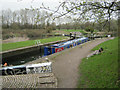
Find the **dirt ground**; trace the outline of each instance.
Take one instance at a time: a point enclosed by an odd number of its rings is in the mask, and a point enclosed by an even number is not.
[[[2,41],[2,43],[8,43],[17,42],[29,40],[29,38],[25,37],[13,37],[15,38],[10,38]]]
[[[107,40],[108,39],[98,39],[90,42],[88,42],[83,45],[76,46],[75,48],[72,48],[67,51],[66,52],[62,54],[57,56],[54,60],[55,62],[53,64],[53,72],[57,78],[58,80],[58,88],[75,88],[77,87],[77,83],[79,76],[78,71],[79,73],[79,69],[78,68],[82,59],[83,58],[87,56],[89,54],[90,54],[91,51],[90,50],[94,47],[103,42]]]

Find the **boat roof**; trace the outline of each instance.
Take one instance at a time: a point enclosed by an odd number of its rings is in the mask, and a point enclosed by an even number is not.
[[[47,66],[51,65],[52,62],[47,62],[45,63],[32,64],[24,65],[11,66],[4,67],[0,68],[0,70],[2,70],[5,69],[3,70],[10,69],[21,68],[32,67],[43,66]]]
[[[78,41],[82,40],[87,39],[86,37],[82,37],[82,38],[75,39],[70,41],[64,42],[58,44],[54,44],[50,46],[57,47],[62,47],[66,45],[71,44]]]
[[[0,68],[0,70],[4,69],[8,69],[21,68],[26,67],[26,65],[18,65],[16,66],[8,66]]]
[[[27,64],[26,68],[32,67],[36,67],[45,66],[49,66],[53,63],[51,62],[47,62],[45,63],[41,63],[28,65]]]

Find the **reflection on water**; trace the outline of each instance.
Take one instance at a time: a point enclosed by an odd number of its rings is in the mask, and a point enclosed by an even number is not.
[[[12,65],[20,65],[34,60],[39,59],[42,57],[43,57],[44,54],[43,47],[40,52],[38,49],[38,51],[34,51],[32,52],[19,55],[6,58],[3,58],[2,60],[2,64],[6,63],[5,62],[9,65],[7,66]]]

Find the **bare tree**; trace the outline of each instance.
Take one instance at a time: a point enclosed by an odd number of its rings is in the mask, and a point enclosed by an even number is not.
[[[58,16],[55,17],[57,18],[67,15],[75,15],[80,16],[78,17],[82,19],[84,18],[86,20],[93,20],[98,22],[102,22],[101,21],[97,21],[102,19],[104,18],[105,22],[104,20],[104,25],[101,26],[103,27],[107,24],[105,23],[109,23],[109,30],[107,31],[110,31],[110,21],[112,17],[111,16],[115,15],[120,10],[120,6],[118,5],[119,1],[117,2],[116,0],[109,2],[111,1],[106,2],[108,1],[104,2],[93,2],[95,1],[90,2],[86,2],[78,0],[64,0],[64,1],[60,3],[60,4],[56,10],[50,10],[50,9],[45,7],[44,5],[41,7],[39,8],[48,10],[53,11],[53,15],[55,15],[57,12]],[[63,8],[65,11],[61,13],[60,10],[60,8]]]

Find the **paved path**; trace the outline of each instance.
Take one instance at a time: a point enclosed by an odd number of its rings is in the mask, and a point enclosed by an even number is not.
[[[102,42],[103,42],[108,39],[98,39],[91,42],[88,42],[83,45],[81,49],[81,45],[75,47],[65,51],[65,54],[63,51],[63,54],[58,55],[54,60],[56,61],[53,64],[53,72],[57,78],[58,80],[58,88],[76,88],[78,77],[79,77],[78,72],[78,68],[82,58],[86,57],[90,52],[91,49],[96,46]]]
[[[57,80],[54,75],[53,73],[42,73],[40,74],[30,74],[16,75],[1,76],[0,75],[0,79],[3,79],[1,80],[0,81],[2,81],[2,88],[56,88],[57,86]]]

